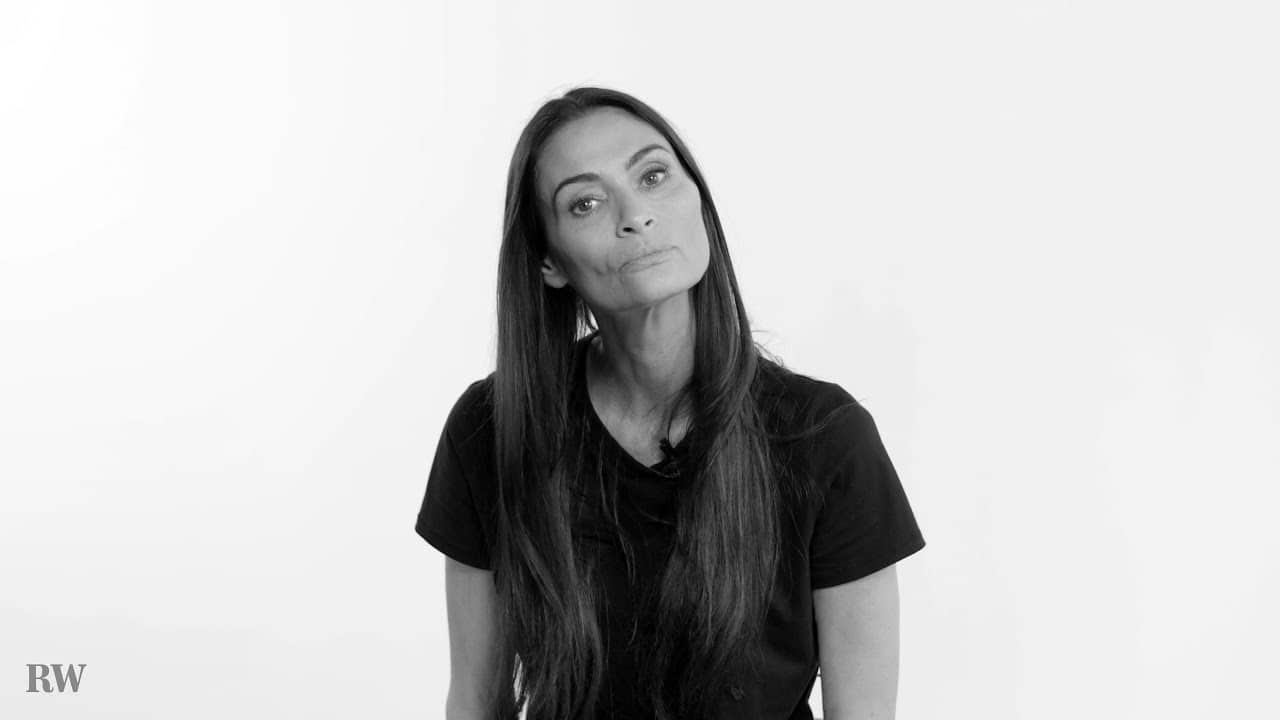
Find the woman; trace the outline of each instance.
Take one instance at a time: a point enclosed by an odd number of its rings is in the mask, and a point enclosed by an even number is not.
[[[715,206],[692,155],[668,123],[645,103],[618,91],[581,87],[543,105],[524,128],[510,164],[499,266],[497,369],[465,390],[445,420],[415,530],[445,555],[451,668],[449,718],[562,718],[812,718],[807,700],[821,662],[825,714],[832,718],[892,717],[897,685],[898,613],[895,563],[925,544],[870,414],[841,387],[789,371],[754,343]]]

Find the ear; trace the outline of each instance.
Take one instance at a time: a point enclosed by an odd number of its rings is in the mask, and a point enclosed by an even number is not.
[[[558,289],[562,288],[568,284],[568,278],[562,271],[554,260],[550,256],[546,256],[543,260],[541,271],[545,282],[548,286]]]

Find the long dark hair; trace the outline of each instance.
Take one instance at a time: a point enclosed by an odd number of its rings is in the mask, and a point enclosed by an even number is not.
[[[592,717],[606,667],[594,566],[575,540],[576,480],[584,467],[581,432],[569,414],[576,341],[596,328],[585,303],[572,287],[552,288],[544,283],[539,266],[550,249],[536,202],[534,167],[545,143],[562,125],[602,108],[618,108],[649,124],[665,138],[699,191],[710,250],[708,271],[690,291],[695,335],[693,376],[676,403],[690,406],[691,429],[686,438],[687,472],[677,490],[675,537],[655,594],[655,623],[639,679],[613,679],[617,682],[638,682],[655,718],[709,717],[727,684],[745,682],[762,668],[760,640],[779,566],[784,493],[752,390],[758,378],[762,349],[754,342],[714,202],[694,159],[676,132],[655,110],[627,93],[581,86],[541,105],[520,134],[509,167],[497,289],[498,333],[492,395],[498,481],[494,576],[500,608],[498,670],[491,684],[492,717],[515,720],[523,706],[529,720]]]

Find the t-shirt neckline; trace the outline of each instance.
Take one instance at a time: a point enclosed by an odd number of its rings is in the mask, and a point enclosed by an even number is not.
[[[634,470],[653,477],[670,480],[680,477],[680,470],[674,458],[668,457],[653,465],[646,465],[626,451],[611,433],[598,414],[590,398],[586,376],[586,354],[593,340],[599,333],[598,329],[578,340],[578,349],[575,359],[575,383],[579,401],[585,406],[584,411],[592,432],[600,435],[611,452],[621,457],[623,461]],[[691,427],[672,449],[677,456],[683,455],[693,430]]]

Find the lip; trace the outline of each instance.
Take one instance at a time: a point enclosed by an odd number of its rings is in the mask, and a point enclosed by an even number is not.
[[[622,270],[630,270],[642,268],[660,262],[671,248],[663,248],[656,250],[650,251],[626,261],[620,268]]]

